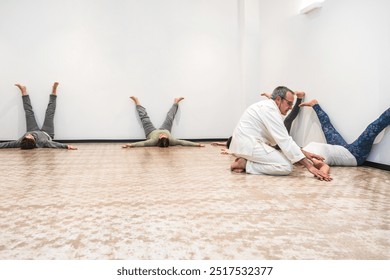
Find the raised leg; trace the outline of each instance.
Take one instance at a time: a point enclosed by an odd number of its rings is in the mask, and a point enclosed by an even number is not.
[[[317,100],[310,100],[312,101],[302,103],[301,102],[300,107],[305,106],[311,106],[315,111],[318,117],[321,124],[322,128],[323,131],[328,144],[337,145],[339,145],[347,148],[348,144],[346,142],[336,129],[334,127],[331,122],[329,116],[325,113],[327,112],[323,111],[319,104]]]
[[[145,134],[146,138],[152,131],[156,130],[156,129],[150,120],[150,119],[145,108],[144,107],[140,105],[136,105],[136,108],[140,119],[144,129]]]
[[[50,96],[50,97],[46,112],[45,117],[44,123],[42,127],[42,131],[46,132],[52,138],[54,138],[54,118],[56,106],[57,92],[57,88],[59,84],[60,83],[56,82],[53,85],[52,92]]]
[[[54,118],[56,106],[56,102],[57,96],[52,94],[51,93],[50,97],[46,112],[45,117],[44,123],[41,130],[45,132],[52,138],[54,138]]]
[[[152,131],[156,130],[149,117],[146,110],[143,106],[141,106],[139,101],[137,97],[133,96],[129,97],[133,100],[136,106],[136,109],[142,124],[144,129],[145,134],[146,138]]]
[[[37,124],[32,106],[31,105],[31,101],[28,94],[27,93],[26,87],[20,84],[15,84],[20,90],[22,95],[23,105],[25,113],[26,125],[27,132],[32,131],[39,130],[38,124]]]
[[[367,158],[371,150],[374,141],[378,134],[390,124],[390,108],[380,115],[380,117],[370,124],[356,140],[346,148],[356,157],[358,165],[362,165]]]

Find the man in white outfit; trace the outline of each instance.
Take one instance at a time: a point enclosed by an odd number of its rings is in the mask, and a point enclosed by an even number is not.
[[[294,100],[294,92],[285,87],[277,87],[272,94],[271,99],[258,102],[250,106],[244,113],[234,131],[230,148],[231,152],[238,158],[231,164],[231,170],[235,172],[244,172],[252,174],[287,175],[291,173],[293,169],[293,163],[299,162],[309,170],[317,179],[328,181],[332,180],[330,176],[314,166],[312,162],[312,158],[322,161],[323,157],[302,150],[293,140],[289,134],[283,122],[283,118],[292,107]],[[276,145],[281,149],[279,150],[274,147]]]

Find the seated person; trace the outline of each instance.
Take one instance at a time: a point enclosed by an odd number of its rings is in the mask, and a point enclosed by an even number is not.
[[[325,163],[332,166],[358,166],[363,164],[367,158],[369,154],[375,139],[381,131],[385,129],[390,123],[390,108],[381,114],[380,117],[370,124],[356,140],[349,145],[334,127],[331,122],[329,117],[319,105],[317,100],[310,100],[312,101],[301,103],[301,106],[309,106],[314,109],[318,117],[327,142],[327,144],[323,143],[311,142],[305,147],[303,149],[309,152],[321,154],[325,159]]]
[[[316,154],[308,152],[298,146],[289,134],[283,122],[283,118],[293,106],[294,102],[294,92],[283,86],[275,88],[270,99],[261,101],[252,105],[245,111],[234,130],[230,150],[237,158],[231,165],[232,172],[244,172],[252,174],[283,175],[289,175],[293,170],[293,163],[301,163],[311,173],[320,180],[331,181],[331,177],[319,168],[315,166],[313,159],[323,161],[322,157]],[[280,151],[275,148],[276,144],[280,147]]]

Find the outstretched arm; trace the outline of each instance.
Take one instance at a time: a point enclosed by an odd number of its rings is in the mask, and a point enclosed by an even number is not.
[[[173,140],[170,139],[170,145],[174,146],[175,145],[187,146],[200,147],[205,147],[205,145],[203,144],[193,142],[185,140],[181,140],[177,139]]]
[[[12,141],[0,143],[0,149],[5,148],[20,148],[20,142],[22,141],[18,140],[14,140],[16,141]]]
[[[44,149],[45,148],[56,148],[69,149],[69,146],[73,147],[69,150],[73,150],[74,148],[73,146],[61,143],[54,141],[48,141],[43,144]]]
[[[122,144],[122,148],[128,148],[139,147],[156,146],[157,142],[155,139],[148,139],[148,140],[136,142],[123,145]]]
[[[301,150],[306,157],[307,158],[312,161],[314,160],[312,159],[315,159],[319,161],[324,161],[324,158],[322,156],[309,152],[306,151],[302,149]]]
[[[210,143],[210,145],[215,146],[226,146],[226,142],[214,142]]]

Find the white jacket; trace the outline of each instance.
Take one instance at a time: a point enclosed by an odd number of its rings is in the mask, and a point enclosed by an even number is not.
[[[237,156],[242,157],[254,162],[265,163],[270,162],[265,158],[257,158],[253,153],[255,149],[264,149],[265,154],[276,151],[272,146],[278,145],[285,156],[288,159],[293,163],[297,162],[305,157],[300,148],[289,135],[283,122],[283,118],[274,100],[269,99],[258,102],[250,106],[244,113],[234,131],[230,148],[231,152]]]

